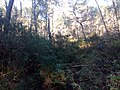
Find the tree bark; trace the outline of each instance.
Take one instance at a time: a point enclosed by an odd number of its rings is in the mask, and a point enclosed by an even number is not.
[[[11,14],[12,8],[14,1],[15,0],[9,0],[9,3],[6,9],[7,9],[6,11],[5,24],[4,29],[7,33],[8,32],[10,28],[10,24]]]

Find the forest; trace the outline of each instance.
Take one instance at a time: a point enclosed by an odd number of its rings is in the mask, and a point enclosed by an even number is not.
[[[0,90],[120,90],[120,0],[0,0]]]

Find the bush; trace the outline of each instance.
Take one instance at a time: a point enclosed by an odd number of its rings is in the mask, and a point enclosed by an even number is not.
[[[25,82],[23,78],[24,77],[27,75],[30,77],[29,80],[36,76],[37,73],[40,77],[40,69],[53,70],[55,69],[56,59],[56,55],[55,57],[53,46],[52,46],[50,41],[45,39],[34,33],[26,32],[27,31],[21,32],[13,32],[13,31],[8,33],[7,34],[3,32],[0,33],[0,67],[0,71],[2,75],[0,76],[1,78],[3,74],[4,76],[4,77],[0,79],[2,80],[6,78],[7,80],[11,81],[15,79],[16,82],[19,81],[22,83],[21,79],[22,81],[22,78],[24,83]],[[35,79],[38,80],[35,82],[39,82],[39,78]],[[31,83],[35,83],[34,81],[30,81]],[[14,73],[13,74],[11,77],[10,73]],[[40,85],[42,85],[41,83]]]

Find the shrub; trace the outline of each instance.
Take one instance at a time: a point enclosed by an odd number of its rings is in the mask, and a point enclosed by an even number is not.
[[[39,82],[39,80],[42,81],[38,78],[36,80],[38,81],[31,81],[31,79],[35,77],[40,77],[40,69],[53,70],[55,69],[56,59],[56,55],[55,57],[53,46],[52,46],[50,41],[45,39],[34,33],[26,32],[27,31],[21,32],[12,32],[14,31],[7,33],[7,34],[3,32],[0,33],[0,63],[0,71],[2,74],[0,77],[2,77],[2,75],[6,76],[0,79],[2,80],[6,78],[7,80],[11,81],[15,80],[17,83],[17,81],[25,84],[24,78],[27,74],[28,75],[27,77],[31,77],[27,79],[30,81],[26,83],[28,83],[30,82],[36,85],[35,83]],[[10,73],[14,73],[13,74],[11,77]],[[24,79],[23,80],[23,81],[20,80]],[[42,85],[41,83],[40,85]],[[36,75],[37,74],[39,75]]]

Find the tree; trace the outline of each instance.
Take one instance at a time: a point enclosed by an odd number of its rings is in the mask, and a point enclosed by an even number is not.
[[[88,17],[87,15],[88,19],[87,20],[88,24],[87,22],[88,28],[87,27],[88,32],[86,32],[90,35],[93,34],[91,35],[96,34],[98,33],[100,36],[100,31],[98,27],[99,27],[97,23],[96,24],[96,19],[98,11],[96,7],[89,6],[88,9],[89,7],[88,12]]]
[[[58,4],[58,1],[56,0],[50,0],[52,1],[46,0],[37,0],[38,3],[37,3],[39,11],[38,9],[37,13],[36,17],[37,15],[37,20],[39,15],[40,16],[39,20],[40,19],[44,21],[46,26],[45,25],[45,30],[47,30],[47,34],[49,39],[52,41],[51,38],[52,37],[51,34],[51,26],[52,28],[51,24],[52,22],[51,21],[53,17],[54,12],[53,7],[54,6]]]
[[[73,13],[76,19],[76,23],[77,21],[81,27],[84,40],[86,40],[86,36],[84,30],[83,21],[84,23],[87,19],[87,14],[88,8],[85,3],[86,3],[86,0],[85,0],[81,3],[80,3],[76,1],[74,5],[73,6]],[[85,9],[82,8],[83,6],[84,8]]]
[[[37,22],[36,9],[36,0],[32,0],[32,7],[33,17],[34,19],[33,20],[35,32],[37,33]]]
[[[14,0],[9,0],[9,3],[6,9],[7,9],[6,12],[5,21],[5,25],[4,29],[7,33],[8,32],[10,28],[9,29],[10,25],[11,13],[13,4],[14,2]]]
[[[20,0],[20,17],[22,17],[22,2]]]
[[[101,16],[102,21],[104,25],[105,29],[108,35],[109,31],[108,30],[105,22],[104,19],[102,12],[98,3],[97,0],[95,0],[96,3]]]
[[[2,17],[3,15],[2,9],[0,7],[0,31],[2,31],[3,19]]]
[[[116,4],[117,2],[114,1],[116,0],[112,0],[113,7],[114,9],[115,21],[115,27],[116,31],[120,32],[119,31],[119,27],[118,16],[118,12]]]

